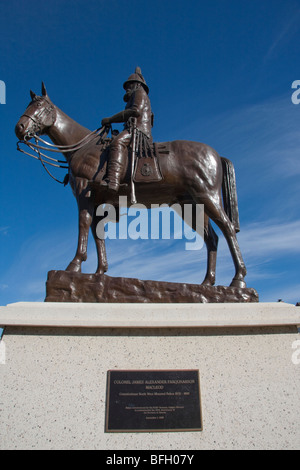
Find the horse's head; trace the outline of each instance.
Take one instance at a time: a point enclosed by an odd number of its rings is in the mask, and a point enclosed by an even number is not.
[[[50,127],[54,124],[56,116],[55,108],[48,96],[44,83],[42,83],[42,96],[37,96],[34,92],[30,91],[31,101],[16,125],[15,132],[19,140],[28,140],[35,134],[45,134]]]

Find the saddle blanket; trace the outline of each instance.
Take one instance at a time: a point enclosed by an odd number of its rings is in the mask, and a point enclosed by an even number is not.
[[[154,143],[148,148],[138,151],[134,170],[133,181],[136,183],[149,183],[158,182],[162,180],[163,176],[160,169],[158,156],[170,153],[168,143]]]

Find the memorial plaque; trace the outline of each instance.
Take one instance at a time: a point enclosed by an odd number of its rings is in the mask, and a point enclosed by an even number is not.
[[[202,431],[202,422],[199,370],[146,370],[136,371],[126,370],[120,371],[119,370],[108,371],[106,414],[106,432],[138,432]]]

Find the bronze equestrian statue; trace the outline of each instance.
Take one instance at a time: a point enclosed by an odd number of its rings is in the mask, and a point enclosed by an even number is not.
[[[106,257],[105,242],[97,237],[96,230],[97,221],[96,208],[108,200],[108,190],[100,184],[107,178],[108,185],[114,192],[113,202],[117,207],[119,194],[131,196],[131,185],[118,186],[122,183],[130,183],[130,172],[126,171],[130,167],[131,151],[126,152],[131,131],[125,122],[125,130],[112,141],[96,133],[92,133],[69,117],[51,101],[42,83],[42,95],[38,96],[31,91],[31,101],[15,127],[17,138],[29,144],[31,138],[42,140],[39,136],[44,134],[48,136],[67,161],[70,184],[78,205],[79,219],[78,245],[75,256],[67,267],[67,271],[81,272],[81,263],[87,259],[87,244],[90,227],[96,243],[98,259],[97,273],[102,274],[108,270]],[[215,283],[216,262],[218,238],[211,225],[210,218],[220,228],[228,244],[236,270],[231,285],[232,287],[246,288],[245,278],[246,270],[236,235],[239,230],[237,202],[233,167],[230,161],[221,158],[215,150],[205,144],[191,141],[178,140],[158,145],[168,150],[163,153],[158,152],[157,157],[162,178],[157,182],[141,182],[136,184],[136,195],[139,202],[151,209],[151,204],[204,204],[204,239],[207,249],[207,271],[203,284],[211,286]],[[148,88],[140,77],[140,88],[132,90],[130,85],[137,81],[126,83],[128,100],[128,109],[119,114],[102,123],[125,121],[130,117],[135,116],[140,131],[150,139],[150,122],[151,109],[147,94]],[[192,225],[195,230],[197,225],[192,221]],[[139,107],[136,103],[144,103]]]

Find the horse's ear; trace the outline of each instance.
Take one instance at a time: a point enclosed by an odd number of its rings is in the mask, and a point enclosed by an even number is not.
[[[37,95],[31,90],[30,91],[30,95],[32,100],[34,100],[35,99]]]
[[[42,82],[42,96],[47,96],[47,93],[46,88],[44,82]]]

